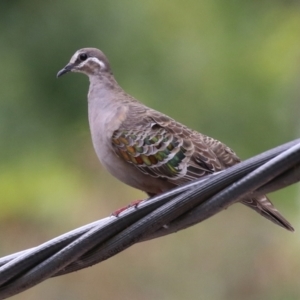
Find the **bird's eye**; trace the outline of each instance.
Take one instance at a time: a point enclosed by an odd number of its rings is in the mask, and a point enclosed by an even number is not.
[[[83,53],[79,55],[79,59],[82,61],[85,61],[87,58],[87,54]]]

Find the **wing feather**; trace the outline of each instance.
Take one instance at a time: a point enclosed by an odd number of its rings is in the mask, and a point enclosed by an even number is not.
[[[223,169],[230,165],[239,162],[239,160],[232,150],[220,142],[194,131],[164,115],[152,110],[143,111],[144,117],[138,120],[139,113],[129,118],[131,122],[124,122],[120,128],[114,132],[112,139],[113,148],[118,156],[122,158],[145,174],[159,178],[163,178],[177,185]]]
[[[166,180],[175,185],[179,185],[184,183],[221,170],[241,162],[234,151],[219,141],[192,130],[168,117],[155,111],[142,106],[139,111],[133,110],[134,112],[122,125],[119,129],[114,132],[112,139],[112,145],[116,154],[145,174],[156,178],[160,178]],[[293,228],[287,220],[279,213],[266,196],[262,196],[257,198],[250,198],[242,199],[241,202],[277,224],[293,232]]]

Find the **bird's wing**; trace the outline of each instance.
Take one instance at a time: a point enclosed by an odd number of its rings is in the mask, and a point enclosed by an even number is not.
[[[152,110],[150,114],[143,110],[142,118],[137,114],[128,119],[119,129],[114,132],[112,140],[113,148],[117,155],[144,173],[153,177],[162,178],[176,185],[179,185],[191,180],[196,179],[208,174],[219,171],[240,162],[240,160],[231,149],[219,141],[206,136],[190,129],[166,116]],[[280,214],[266,196],[254,197],[250,196],[240,200],[241,202],[275,223],[293,232],[293,228],[287,220]]]
[[[231,149],[220,142],[192,130],[170,118],[153,110],[145,110],[142,118],[130,118],[130,122],[126,121],[119,129],[114,132],[112,139],[113,148],[118,156],[134,166],[142,172],[153,177],[163,178],[177,185],[223,169],[240,161]]]

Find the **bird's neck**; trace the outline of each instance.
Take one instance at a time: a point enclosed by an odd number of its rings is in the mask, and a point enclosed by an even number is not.
[[[107,75],[100,77],[94,76],[90,77],[90,84],[88,96],[88,106],[89,118],[93,139],[100,127],[110,136],[114,130],[118,129],[121,123],[126,116],[127,107],[122,101],[122,96],[125,93],[122,89],[118,84],[112,75]]]
[[[123,92],[122,88],[119,86],[112,74],[108,74],[102,75],[98,74],[100,75],[89,76],[90,83],[89,90],[88,101],[96,101],[102,103],[104,106],[110,103],[106,103],[106,102],[110,102],[114,100],[114,95],[118,95],[118,94]]]
[[[106,114],[107,112],[114,113],[114,111],[117,107],[116,103],[119,103],[122,97],[118,97],[123,91],[116,81],[112,75],[105,74],[107,75],[101,75],[93,76],[89,77],[90,83],[88,95],[88,99],[89,113]]]

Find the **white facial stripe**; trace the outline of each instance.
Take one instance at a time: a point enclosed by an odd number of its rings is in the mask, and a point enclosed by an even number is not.
[[[92,61],[96,63],[100,66],[100,69],[105,69],[106,67],[104,63],[98,59],[94,57],[91,57],[89,58],[85,61],[84,61],[79,65],[80,67],[84,65],[84,64],[90,62],[88,61]]]
[[[84,66],[87,62],[92,61],[96,63],[100,66],[101,69],[105,69],[106,67],[104,63],[95,57],[89,57],[89,58],[78,65],[78,67],[80,67]],[[80,51],[77,51],[72,57],[70,61],[70,63],[75,63],[78,58],[79,55],[81,54]]]
[[[90,61],[92,61],[96,63],[100,66],[100,69],[105,69],[106,67],[104,63],[98,59],[94,57],[89,57],[88,59],[82,62],[78,65],[78,68],[80,68],[84,66],[84,65]],[[70,61],[70,63],[75,63],[78,57],[79,54],[80,56],[80,53],[76,52],[72,57]]]
[[[77,60],[79,53],[79,51],[77,51],[72,57],[70,61],[70,63],[75,63],[76,59]]]

